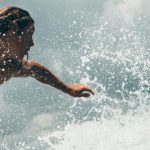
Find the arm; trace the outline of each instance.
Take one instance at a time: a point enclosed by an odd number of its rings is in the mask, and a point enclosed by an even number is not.
[[[63,92],[75,97],[89,97],[91,92],[92,95],[93,94],[95,93],[89,88],[83,85],[79,84],[68,85],[64,83],[64,82],[59,79],[45,67],[37,62],[33,61],[28,61],[24,67],[14,76],[17,77],[29,77],[29,76],[34,78],[40,82],[54,87],[59,90],[63,91]],[[82,93],[85,92],[87,93]]]

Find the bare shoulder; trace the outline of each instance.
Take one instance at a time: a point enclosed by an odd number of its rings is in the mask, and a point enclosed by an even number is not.
[[[30,69],[35,66],[42,66],[40,63],[34,60],[27,60],[29,61],[23,60],[22,63],[23,68]]]
[[[23,60],[22,63],[22,67],[21,68],[15,76],[16,77],[27,77],[32,76],[32,72],[33,74],[32,70],[36,67],[43,66],[41,64],[36,61],[32,60],[27,60],[29,61]]]

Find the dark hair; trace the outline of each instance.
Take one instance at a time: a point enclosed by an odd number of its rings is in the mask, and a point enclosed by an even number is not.
[[[33,20],[28,12],[20,8],[16,7],[9,6],[1,9],[0,10],[0,35],[5,34],[3,33],[7,33],[7,31],[9,31],[12,25],[12,24],[17,23],[17,24],[20,29],[21,30],[25,29],[31,22],[34,23],[34,20]]]

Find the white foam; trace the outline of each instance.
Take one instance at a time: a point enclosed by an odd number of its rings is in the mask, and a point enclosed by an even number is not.
[[[54,125],[53,121],[54,123],[53,119],[54,120],[52,115],[45,113],[38,115],[33,118],[32,123],[32,124],[41,128],[47,128],[52,127],[53,123]]]
[[[150,124],[149,113],[148,113],[144,115],[139,115],[135,117],[126,117],[123,119],[125,123],[121,124],[117,121],[113,120],[109,121],[107,120],[102,123],[98,122],[87,122],[79,125],[79,124],[68,125],[65,129],[64,131],[60,131],[54,132],[51,134],[44,135],[40,137],[39,136],[39,140],[43,142],[45,144],[49,145],[50,149],[52,148],[55,150],[102,150],[141,150],[150,149],[150,145],[149,141],[150,137]],[[51,139],[55,139],[55,142],[53,143],[54,140]]]

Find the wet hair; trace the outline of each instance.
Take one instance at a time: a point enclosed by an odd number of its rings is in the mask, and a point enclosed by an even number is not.
[[[34,21],[31,17],[29,13],[27,11],[17,7],[7,6],[9,7],[7,7],[0,9],[0,35],[2,35],[6,33],[10,30],[12,25],[15,23],[17,24],[20,30],[21,31],[25,29],[30,23],[34,23]]]

